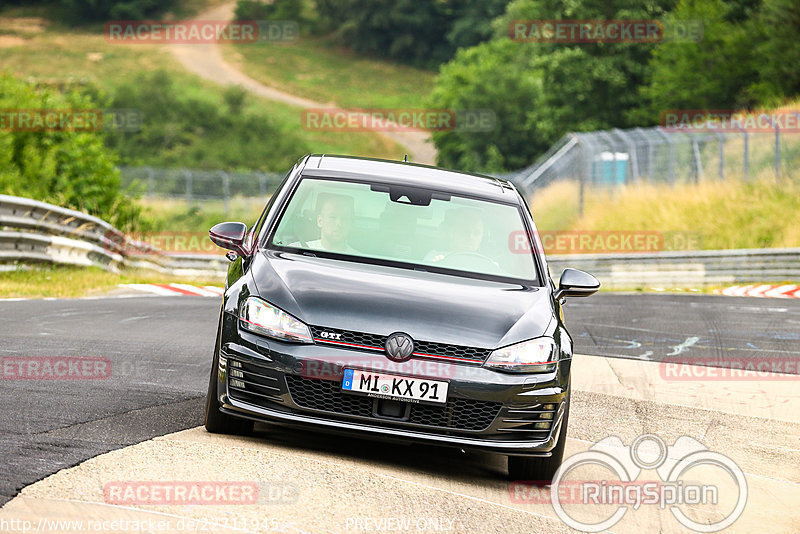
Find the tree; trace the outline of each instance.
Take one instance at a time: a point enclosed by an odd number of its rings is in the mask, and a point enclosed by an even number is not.
[[[800,3],[796,0],[765,0],[757,19],[757,31],[763,40],[755,48],[758,78],[751,86],[748,91],[752,98],[763,104],[778,104],[782,101],[800,94],[800,31]]]
[[[672,0],[653,0],[644,3],[632,0],[601,2],[581,0],[567,4],[553,0],[512,0],[505,13],[494,21],[496,40],[462,52],[440,70],[432,98],[434,105],[471,106],[479,105],[494,110],[498,118],[498,131],[491,135],[478,132],[436,133],[434,140],[440,152],[440,162],[474,170],[513,170],[528,165],[566,132],[630,126],[634,123],[631,114],[640,105],[639,88],[646,79],[648,59],[655,44],[646,43],[526,43],[509,40],[508,29],[512,21],[566,19],[580,20],[659,19],[672,5]]]
[[[755,102],[743,89],[756,82],[758,76],[754,52],[754,41],[759,42],[758,30],[750,21],[750,10],[745,6],[734,3],[729,4],[721,0],[682,0],[667,18],[668,22],[693,19],[703,21],[703,39],[698,42],[662,43],[654,52],[649,65],[650,73],[648,83],[642,89],[642,95],[645,101],[642,106],[651,120],[657,119],[663,111],[678,109],[734,109],[751,107]]]
[[[474,171],[490,171],[523,167],[530,162],[532,155],[544,151],[553,140],[548,133],[547,113],[544,107],[543,73],[536,56],[527,53],[519,45],[508,40],[494,40],[459,52],[454,60],[442,67],[430,100],[430,108],[458,111],[488,109],[494,111],[496,118],[496,128],[490,132],[449,131],[433,132],[433,139],[439,152],[438,161],[440,165]]]
[[[115,168],[116,155],[103,145],[103,133],[94,131],[74,131],[40,128],[36,131],[24,131],[38,128],[11,127],[0,131],[0,193],[28,197],[83,211],[107,220],[123,229],[133,228],[139,219],[139,208],[122,192],[119,171]],[[31,112],[35,110],[54,110],[93,111],[99,107],[85,95],[74,93],[64,95],[47,90],[37,90],[8,74],[1,74],[0,79],[0,108],[6,113],[12,113],[16,110]]]

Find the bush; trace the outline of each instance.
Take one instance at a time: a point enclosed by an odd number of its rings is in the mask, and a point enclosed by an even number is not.
[[[176,0],[61,0],[61,4],[67,11],[67,15],[73,23],[85,23],[112,20],[138,20],[157,16],[167,11],[174,6]]]
[[[300,21],[303,17],[303,0],[274,0],[267,2],[260,0],[238,0],[235,12],[235,18],[238,20],[281,20]]]
[[[240,88],[227,88],[221,98],[196,91],[193,87],[179,82],[165,70],[139,75],[131,82],[119,86],[110,98],[110,107],[139,110],[144,121],[139,132],[111,133],[107,136],[108,145],[117,150],[126,166],[143,164],[166,167],[184,167],[206,169],[258,169],[268,171],[282,171],[289,167],[304,153],[312,152],[295,128],[277,123],[267,112],[248,107],[247,94]]]
[[[138,206],[121,191],[119,171],[115,168],[116,155],[104,146],[102,132],[41,131],[0,131],[0,193],[31,198],[86,212],[104,219],[124,230],[130,229],[138,223],[140,214]],[[93,110],[99,107],[88,96],[75,93],[64,95],[47,90],[37,90],[8,74],[1,74],[0,79],[0,109],[7,110],[67,109],[78,110]]]

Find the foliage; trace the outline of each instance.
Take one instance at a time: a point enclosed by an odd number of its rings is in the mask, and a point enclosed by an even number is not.
[[[494,171],[511,170],[526,166],[566,132],[632,126],[630,112],[639,106],[638,89],[645,79],[647,60],[654,45],[637,43],[575,43],[571,44],[521,43],[507,38],[509,24],[515,20],[571,19],[658,19],[671,7],[672,0],[661,0],[645,3],[623,0],[599,4],[590,0],[580,0],[567,4],[553,0],[514,0],[507,6],[506,13],[494,21],[496,40],[459,53],[454,60],[442,67],[431,100],[433,107],[452,106],[456,109],[469,109],[475,105],[494,110],[498,118],[498,129],[489,136],[479,132],[441,132],[434,136],[440,156],[439,163],[471,170]]]
[[[382,2],[374,0],[315,0],[320,30],[332,31],[341,42],[357,52],[382,56],[421,67],[434,67],[451,58],[459,47],[467,47],[477,44],[490,36],[491,30],[488,23],[496,16],[500,14],[509,0],[398,0],[391,2]]]
[[[62,6],[67,10],[68,18],[77,23],[82,23],[112,20],[138,20],[157,16],[167,11],[175,4],[175,0],[61,0]]]
[[[286,170],[300,155],[313,151],[290,124],[277,122],[267,113],[249,105],[246,93],[240,88],[228,88],[219,99],[213,95],[191,92],[164,70],[140,75],[130,82],[120,85],[109,98],[110,108],[137,109],[142,115],[141,131],[112,133],[108,137],[108,144],[118,151],[125,164],[144,164],[168,167],[180,166],[214,169],[258,168],[264,170]]]
[[[303,0],[273,0],[269,1],[259,0],[238,0],[235,12],[235,18],[238,20],[253,20],[260,21],[273,20],[300,21],[303,17]]]
[[[83,211],[102,218],[123,229],[131,228],[139,219],[139,208],[121,190],[119,173],[115,166],[116,156],[103,145],[103,133],[92,131],[23,131],[14,128],[0,130],[0,193],[32,198]],[[88,96],[75,93],[63,95],[47,90],[37,90],[8,74],[1,74],[0,79],[0,108],[7,112],[17,110],[96,110],[98,106]]]

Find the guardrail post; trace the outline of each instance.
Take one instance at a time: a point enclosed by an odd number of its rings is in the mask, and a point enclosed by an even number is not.
[[[774,161],[776,181],[780,179],[780,133],[778,125],[774,125],[775,133],[775,163]]]
[[[693,162],[694,180],[695,184],[699,183],[699,179],[703,174],[702,163],[700,157],[699,149],[699,145],[697,141],[695,136],[691,135],[690,138],[691,138],[693,158]]]
[[[744,137],[743,140],[743,177],[745,182],[749,181],[749,135],[747,131],[740,127],[737,128],[742,132]]]
[[[193,200],[193,178],[192,173],[188,169],[184,169],[183,173],[185,178],[186,192],[186,196],[187,202],[191,204]]]
[[[154,196],[154,171],[151,167],[147,167],[147,175],[148,191],[147,196],[151,198]]]
[[[230,214],[230,178],[227,172],[221,171],[223,183],[224,208],[226,216]]]

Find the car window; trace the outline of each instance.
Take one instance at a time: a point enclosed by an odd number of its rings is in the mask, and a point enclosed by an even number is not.
[[[420,189],[371,183],[362,183],[327,179],[303,178],[296,189],[278,224],[271,243],[275,246],[411,264],[419,266],[531,281],[536,279],[536,269],[530,247],[520,254],[519,247],[510,247],[511,239],[528,238],[518,206]]]

